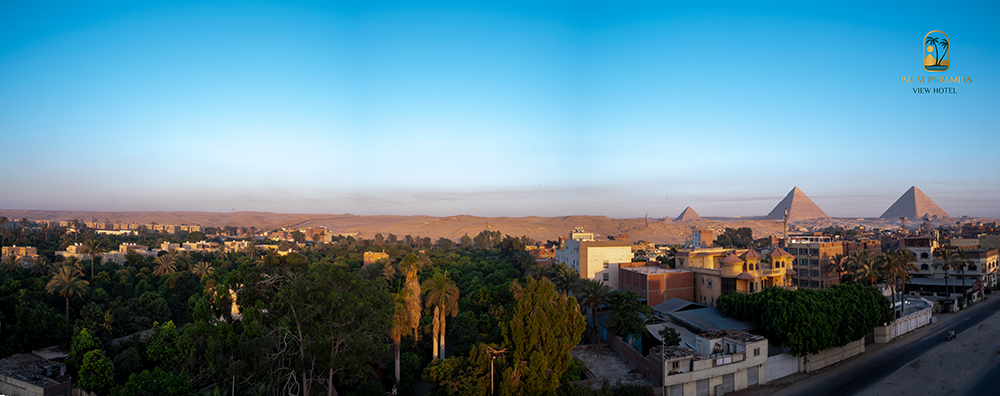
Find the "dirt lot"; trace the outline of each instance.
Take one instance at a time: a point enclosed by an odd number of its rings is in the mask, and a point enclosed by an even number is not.
[[[644,382],[642,375],[637,372],[634,366],[630,362],[620,355],[608,344],[602,344],[598,345],[588,345],[575,347],[572,354],[582,361],[598,378],[605,379],[612,383],[619,380],[626,381],[637,381]]]

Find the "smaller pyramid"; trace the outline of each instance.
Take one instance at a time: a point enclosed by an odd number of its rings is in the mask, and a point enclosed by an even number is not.
[[[702,219],[689,205],[673,222],[685,222],[689,221],[702,220]]]
[[[783,200],[779,202],[765,218],[776,220],[783,220],[785,209],[788,209],[788,220],[793,221],[822,218],[830,217],[821,209],[796,186],[786,196]]]
[[[894,202],[894,204],[883,213],[879,218],[888,219],[897,219],[901,217],[906,217],[910,219],[916,219],[924,217],[951,217],[925,194],[920,190],[913,186]]]

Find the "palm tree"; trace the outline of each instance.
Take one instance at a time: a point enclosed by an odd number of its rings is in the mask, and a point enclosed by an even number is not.
[[[947,55],[949,44],[947,38],[942,38],[940,42],[940,44],[942,47],[944,51],[940,59],[937,59],[937,64],[935,65],[940,66],[942,61]]]
[[[443,358],[445,354],[445,342],[446,316],[456,317],[458,313],[458,302],[460,295],[460,291],[455,282],[451,280],[446,270],[444,273],[436,272],[431,279],[425,280],[426,297],[425,304],[428,311],[433,310],[434,317],[433,326],[434,349],[432,353],[432,359]],[[440,354],[437,352],[440,347]]]
[[[107,251],[102,242],[94,239],[89,239],[83,243],[84,247],[84,251],[91,256],[91,272],[90,277],[93,278],[94,274],[94,267],[95,263],[99,261],[100,256]]]
[[[955,267],[956,268],[961,271],[962,281],[962,287],[961,291],[964,296],[966,292],[965,283],[965,270],[968,264],[973,263],[969,258],[968,252],[964,249],[960,249],[957,251]]]
[[[608,302],[611,290],[609,286],[604,285],[602,281],[591,279],[581,279],[578,288],[579,295],[577,296],[581,305],[586,306],[590,314],[591,320],[590,324],[596,333],[597,308]],[[600,343],[600,337],[598,339]]]
[[[390,335],[394,343],[395,357],[395,375],[397,386],[401,380],[401,372],[400,368],[401,362],[401,342],[402,336],[410,331],[410,312],[407,308],[406,301],[409,294],[409,289],[403,289],[398,292],[393,294],[394,298],[394,307],[392,319],[392,326],[390,330]]]
[[[868,250],[865,249],[858,252],[852,253],[847,259],[849,267],[853,270],[854,275],[859,278],[868,280],[873,287],[878,278],[882,276],[882,270],[881,268],[882,260],[879,259]]]
[[[360,270],[360,275],[365,279],[383,285],[388,282],[392,281],[396,274],[395,268],[385,259],[381,259],[364,266]]]
[[[935,37],[927,37],[926,40],[925,44],[929,45],[933,45],[935,53],[935,59],[937,63],[938,64],[939,64],[938,55],[938,49],[937,44],[938,46],[939,40]]]
[[[82,273],[83,271],[82,263],[77,256],[71,256],[69,257],[68,257],[62,262],[61,266],[70,266],[76,268]]]
[[[939,252],[938,257],[934,259],[933,265],[935,269],[940,268],[945,271],[945,277],[944,275],[947,296],[950,297],[951,291],[948,284],[948,271],[950,270],[957,260],[956,255],[949,250],[943,250]]]
[[[899,289],[910,277],[910,272],[914,272],[919,270],[916,264],[916,255],[907,249],[900,249],[902,250],[892,251],[886,253],[885,269],[892,291],[894,314],[896,311],[895,305],[896,301],[896,295],[899,294]],[[902,302],[902,295],[900,299]]]
[[[46,286],[46,291],[52,294],[58,294],[66,299],[66,328],[69,332],[69,298],[85,294],[86,290],[85,286],[90,282],[79,278],[82,274],[78,269],[72,266],[65,265],[60,267]]]
[[[409,313],[409,326],[413,333],[415,347],[417,342],[420,317],[422,311],[421,296],[421,287],[418,277],[418,272],[424,264],[424,261],[413,252],[404,257],[399,266],[401,271],[405,274],[405,281],[404,286],[409,293],[406,297],[405,304]]]
[[[549,277],[557,287],[561,294],[567,295],[581,277],[575,269],[570,268],[564,263],[560,263],[553,266],[549,267]]]
[[[192,268],[192,272],[200,277],[204,277],[210,275],[214,272],[214,268],[212,267],[210,263],[202,261],[198,263]]]
[[[3,258],[0,262],[0,266],[2,266],[3,271],[9,273],[13,272],[19,269],[22,265],[23,261],[19,258],[12,254]]]
[[[832,257],[831,258],[831,265],[829,268],[829,270],[838,274],[842,282],[846,282],[848,279],[844,279],[847,273],[850,272],[847,267],[848,261],[844,255],[839,253]]]
[[[173,260],[167,255],[156,257],[155,264],[157,265],[154,267],[153,274],[156,275],[163,275],[172,273],[176,271],[176,267]]]
[[[54,269],[53,265],[46,256],[42,255],[37,258],[32,264],[31,269],[32,274],[37,275],[49,275]]]

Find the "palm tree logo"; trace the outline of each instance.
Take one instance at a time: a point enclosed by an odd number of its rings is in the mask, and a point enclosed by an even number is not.
[[[949,49],[950,43],[947,35],[940,31],[936,30],[926,33],[923,43],[923,66],[926,71],[933,72],[940,72],[948,70],[950,63],[950,58]]]

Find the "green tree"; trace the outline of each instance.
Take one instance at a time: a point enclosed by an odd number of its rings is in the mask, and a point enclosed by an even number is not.
[[[83,364],[80,370],[80,383],[84,388],[95,391],[103,391],[111,388],[114,384],[113,380],[114,368],[112,361],[104,354],[102,350],[98,349],[88,352],[83,359]]]
[[[419,282],[418,273],[421,268],[425,265],[425,261],[421,259],[418,255],[411,253],[404,257],[399,265],[400,270],[405,276],[405,281],[404,286],[408,291],[406,297],[405,304],[409,312],[410,327],[412,331],[415,346],[418,338],[418,332],[422,308],[421,299],[421,287]]]
[[[180,355],[177,345],[177,333],[175,325],[172,321],[154,326],[152,333],[147,341],[146,349],[147,355],[150,361],[155,363],[159,367],[169,369],[178,363]]]
[[[546,279],[539,281],[528,278],[523,287],[516,282],[511,283],[510,289],[516,301],[510,319],[501,325],[505,344],[511,351],[509,358],[510,363],[503,373],[504,382],[501,388],[503,394],[509,395],[522,394],[553,394],[558,386],[560,377],[570,364],[571,359],[570,350],[578,343],[585,326],[584,319],[580,313],[575,299],[559,294],[552,283]]]
[[[934,260],[933,267],[936,269],[940,268],[946,273],[944,274],[946,293],[950,296],[952,291],[949,287],[948,282],[948,273],[957,263],[959,259],[958,259],[957,255],[950,250],[945,249],[938,252]]]
[[[84,251],[91,256],[91,272],[90,277],[93,278],[94,274],[94,265],[99,264],[102,256],[107,250],[102,241],[94,239],[89,239],[83,243]]]
[[[645,319],[653,316],[653,309],[644,303],[638,295],[633,292],[629,292],[618,290],[610,292],[608,305],[610,310],[608,321],[608,326],[611,333],[631,342],[632,337],[641,337],[645,329]]]
[[[681,336],[674,328],[669,326],[664,326],[659,332],[659,334],[663,340],[663,345],[668,346],[676,346],[680,344],[681,340]]]
[[[98,348],[98,344],[99,340],[92,336],[90,332],[87,328],[82,328],[72,339],[70,352],[67,358],[67,363],[75,367],[80,367],[87,353]]]
[[[135,373],[131,374],[127,382],[117,390],[118,395],[123,396],[141,396],[152,395],[175,396],[188,396],[196,394],[192,384],[184,373],[176,373],[169,371],[165,371],[158,367],[152,371],[146,370],[140,373]]]
[[[433,313],[433,342],[432,359],[444,358],[445,352],[446,316],[456,317],[458,313],[458,301],[460,297],[460,290],[450,278],[447,271],[443,273],[437,271],[430,280],[425,281],[424,286],[426,293],[425,305],[427,309]]]
[[[597,331],[597,309],[608,302],[610,297],[611,289],[601,281],[593,279],[581,279],[579,283],[577,297],[582,305],[588,308],[590,320],[590,325],[596,334]]]
[[[174,258],[169,255],[163,255],[165,256],[160,256],[155,259],[155,266],[153,272],[154,275],[166,275],[172,273],[176,271],[176,263]]]
[[[46,291],[51,294],[57,294],[65,298],[66,316],[66,325],[67,337],[69,330],[69,298],[85,294],[88,281],[79,279],[80,272],[77,268],[69,266],[61,266],[46,286]]]

